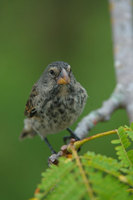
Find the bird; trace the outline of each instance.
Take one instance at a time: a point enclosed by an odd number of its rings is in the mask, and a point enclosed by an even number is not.
[[[37,82],[33,86],[30,94],[28,99],[26,103],[24,114],[26,117],[24,120],[24,127],[20,136],[21,139],[28,137],[32,137],[38,134],[48,145],[52,153],[56,153],[46,137],[49,134],[54,134],[66,129],[71,133],[73,137],[77,138],[74,133],[69,127],[75,122],[82,112],[85,106],[88,95],[85,89],[75,78],[72,72],[71,66],[67,63],[62,61],[57,61],[48,65]]]

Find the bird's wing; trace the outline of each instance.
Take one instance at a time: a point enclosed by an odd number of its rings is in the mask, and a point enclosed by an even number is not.
[[[25,116],[30,117],[32,117],[36,115],[37,113],[36,105],[37,103],[38,89],[36,83],[35,86],[34,84],[28,100],[25,107],[25,111],[24,112]]]

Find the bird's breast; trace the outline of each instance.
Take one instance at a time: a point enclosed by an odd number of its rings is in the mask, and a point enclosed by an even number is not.
[[[47,106],[45,106],[45,108],[43,116],[44,120],[49,121],[50,125],[53,126],[58,126],[61,128],[65,128],[71,125],[77,118],[80,114],[82,110],[83,106],[82,100],[80,96],[74,95],[66,95],[68,96],[62,95],[64,96],[58,96],[48,102]]]
[[[66,95],[65,96],[63,92],[63,95],[58,94],[47,100],[45,104],[42,108],[39,115],[41,119],[37,119],[33,122],[35,122],[36,130],[42,134],[53,133],[55,133],[67,128],[68,127],[73,124],[81,113],[84,107],[86,99],[86,95],[81,91],[78,92],[72,92]]]

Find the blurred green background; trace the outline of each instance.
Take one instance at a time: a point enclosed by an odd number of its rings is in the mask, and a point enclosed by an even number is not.
[[[41,174],[47,167],[47,160],[50,152],[46,145],[42,142],[40,138],[36,137],[32,140],[27,140],[20,142],[18,138],[23,127],[24,111],[25,104],[32,86],[39,77],[47,65],[53,61],[62,60],[68,62],[72,67],[74,73],[78,81],[87,89],[89,97],[86,107],[82,115],[78,121],[92,110],[100,107],[103,101],[109,97],[115,86],[115,72],[113,66],[112,41],[112,36],[110,23],[110,19],[107,0],[86,0],[82,1],[42,0],[29,0],[25,1],[19,0],[0,1],[0,83],[1,89],[0,120],[1,124],[0,155],[0,199],[9,200],[23,200],[32,197],[35,189],[40,180]],[[83,147],[81,153],[90,150],[110,156],[116,156],[110,142],[111,137],[107,137],[102,139],[96,140],[89,143]],[[90,134],[97,133],[115,128],[121,125],[128,124],[126,113],[123,110],[115,112],[109,122],[98,124]],[[65,131],[58,134],[47,136],[51,143],[56,150],[63,144],[62,137],[68,133]],[[76,127],[77,121],[72,128]]]

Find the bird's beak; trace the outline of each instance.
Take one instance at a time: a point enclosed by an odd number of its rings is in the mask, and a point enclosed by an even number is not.
[[[69,84],[70,82],[70,77],[68,75],[67,71],[65,69],[61,69],[63,70],[61,71],[58,79],[57,80],[57,84],[60,84],[58,85],[63,84]]]

